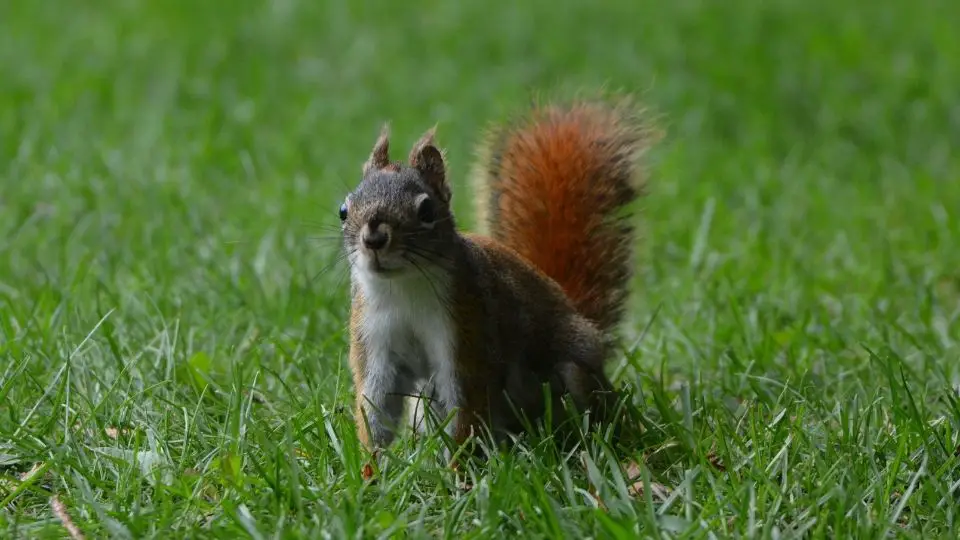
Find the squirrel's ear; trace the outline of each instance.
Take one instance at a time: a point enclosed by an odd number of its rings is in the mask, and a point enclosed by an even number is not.
[[[410,166],[416,169],[441,198],[445,202],[449,202],[451,195],[449,187],[446,181],[446,167],[443,154],[434,143],[435,127],[427,131],[414,145],[409,157]]]
[[[390,166],[389,153],[389,125],[383,124],[380,134],[374,146],[368,159],[364,164],[362,170],[364,175],[373,170],[379,170]]]

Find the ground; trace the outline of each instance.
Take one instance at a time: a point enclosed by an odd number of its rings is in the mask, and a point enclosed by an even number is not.
[[[878,537],[891,533],[917,538],[956,537],[960,480],[960,153],[960,42],[950,0],[893,0],[866,7],[857,0],[608,1],[316,2],[301,0],[39,2],[14,0],[0,8],[0,526],[6,537],[63,538],[69,525],[87,537],[382,537],[492,537],[521,532],[533,537]],[[438,441],[401,440],[377,483],[365,484],[351,416],[352,391],[346,360],[347,273],[335,263],[337,212],[384,120],[401,148],[435,123],[448,155],[462,227],[473,226],[466,177],[482,127],[524,107],[533,96],[601,87],[635,92],[657,113],[666,136],[649,158],[650,182],[629,319],[610,372],[644,413],[642,445],[624,458],[593,438],[568,456],[532,439],[471,472],[472,490],[463,489],[436,458]]]

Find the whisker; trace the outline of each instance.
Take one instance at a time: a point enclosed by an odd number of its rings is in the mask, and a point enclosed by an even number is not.
[[[315,282],[318,279],[336,266],[342,262],[347,261],[349,266],[349,257],[355,250],[350,251],[352,252],[344,252],[342,251],[336,254],[333,261],[326,265],[319,271],[314,276],[311,281]]]
[[[317,223],[299,223],[298,226],[304,228],[320,230],[329,232],[333,233],[342,234],[342,229],[340,225],[328,224],[330,223],[315,222]]]
[[[332,218],[328,219],[320,219],[322,220],[301,218],[301,219],[297,220],[304,224],[313,225],[333,225],[336,224],[332,222]]]
[[[408,253],[415,255],[429,262],[440,262],[453,263],[454,261],[453,257],[447,254],[427,248],[419,246],[408,246],[406,249]]]
[[[434,280],[425,269],[414,260],[408,257],[404,257],[407,261],[411,263],[424,277],[431,288],[438,299],[443,299],[444,297],[440,295],[440,294],[435,285]]]
[[[403,258],[412,264],[424,277],[434,293],[446,313],[451,319],[455,318],[455,314],[453,310],[453,306],[450,298],[440,294],[435,283],[435,277],[430,275],[428,271],[412,259],[404,255]]]
[[[427,253],[434,253],[438,255],[452,256],[448,254],[449,250],[441,251],[441,247],[437,246],[433,246],[429,244],[425,243],[409,242],[409,238],[404,238],[406,244],[408,249],[420,250]]]
[[[336,283],[335,288],[339,290],[343,284],[344,280],[350,275],[350,271],[341,273]]]
[[[344,190],[347,194],[355,188],[349,184],[342,176],[338,175],[333,175],[336,180]],[[345,199],[345,196],[340,197]]]
[[[325,241],[331,241],[342,242],[342,236],[310,236],[305,238],[308,240]]]

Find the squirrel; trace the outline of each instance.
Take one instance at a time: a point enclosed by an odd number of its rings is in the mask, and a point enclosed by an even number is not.
[[[599,100],[578,100],[571,103],[538,105],[512,123],[491,129],[478,152],[479,162],[471,173],[477,214],[484,234],[459,232],[451,206],[451,189],[445,153],[435,142],[435,126],[413,145],[406,164],[389,158],[389,126],[384,125],[362,169],[362,179],[339,206],[343,242],[351,277],[350,361],[356,399],[355,417],[359,442],[374,454],[388,447],[396,437],[406,407],[404,398],[421,392],[431,395],[430,408],[441,418],[451,418],[444,430],[458,446],[482,431],[500,435],[522,432],[526,420],[544,419],[561,400],[570,398],[578,411],[590,410],[592,420],[601,421],[609,415],[613,385],[604,370],[616,329],[624,313],[632,267],[634,232],[630,209],[647,191],[640,158],[652,143],[654,131],[629,98],[615,103]]]

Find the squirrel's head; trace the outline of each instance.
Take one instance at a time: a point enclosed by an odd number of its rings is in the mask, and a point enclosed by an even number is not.
[[[345,247],[351,267],[372,276],[385,278],[424,272],[428,268],[449,265],[449,244],[455,239],[455,227],[450,207],[451,194],[446,178],[446,167],[443,154],[434,143],[434,129],[427,131],[412,148],[406,165],[389,159],[389,136],[385,125],[368,159],[362,166],[362,181],[345,199],[339,209]]]

